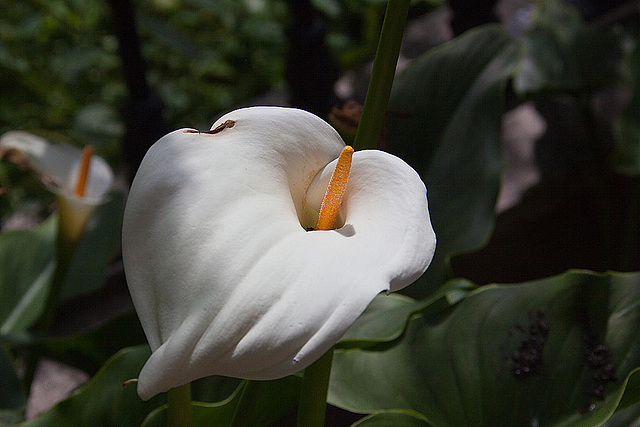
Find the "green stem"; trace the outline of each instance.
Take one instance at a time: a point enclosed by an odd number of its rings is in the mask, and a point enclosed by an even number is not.
[[[52,325],[62,292],[64,281],[66,277],[74,255],[80,240],[66,239],[59,234],[56,241],[56,263],[50,288],[45,303],[43,311],[34,328],[39,332],[44,333],[48,332]]]
[[[354,145],[355,150],[376,148],[383,128],[389,98],[392,86],[404,28],[407,17],[410,0],[389,0],[382,27],[371,77],[361,119],[356,134]]]
[[[333,347],[312,364],[304,370],[298,410],[297,423],[297,427],[320,427],[324,426],[327,395],[333,355]]]
[[[189,382],[187,384],[168,390],[168,412],[167,414],[169,427],[188,427],[192,425],[191,391]]]
[[[35,332],[44,336],[51,329],[62,292],[64,282],[80,239],[69,239],[64,237],[59,233],[56,240],[56,262],[48,293],[42,313],[34,325],[33,328]],[[22,381],[23,387],[26,393],[30,392],[32,382],[34,378],[37,365],[40,359],[40,355],[36,353],[30,353],[25,359],[25,369]]]
[[[262,389],[263,382],[259,381],[247,381],[241,393],[240,400],[232,420],[231,427],[243,427],[252,425],[254,421],[252,418],[255,413],[252,409],[255,408]]]

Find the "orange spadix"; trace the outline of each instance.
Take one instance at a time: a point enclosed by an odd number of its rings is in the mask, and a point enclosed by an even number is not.
[[[336,167],[332,174],[329,184],[321,205],[318,219],[313,230],[333,230],[334,226],[347,184],[354,150],[351,146],[345,146],[338,159]]]
[[[74,190],[74,194],[79,197],[84,197],[87,183],[87,181],[91,159],[93,152],[92,146],[88,145],[83,148],[80,168],[79,171],[78,176]]]

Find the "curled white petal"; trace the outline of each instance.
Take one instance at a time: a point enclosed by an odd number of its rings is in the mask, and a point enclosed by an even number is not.
[[[64,228],[63,232],[70,238],[75,238],[81,233],[89,217],[97,205],[103,202],[106,193],[112,185],[113,179],[113,172],[106,162],[98,156],[92,156],[85,191],[85,197],[75,195],[73,189],[78,178],[82,156],[82,150],[74,146],[63,144],[55,144],[37,136],[23,131],[10,131],[0,136],[0,154],[12,152],[21,156],[26,164],[22,165],[34,171],[56,196],[59,211],[61,219],[60,226]]]
[[[435,239],[429,220],[425,186],[413,169],[396,157],[377,151],[355,153],[338,230],[306,232],[310,214],[319,207],[333,164],[345,143],[326,122],[301,110],[270,107],[258,107],[234,111],[221,118],[212,129],[230,119],[234,125],[211,135],[182,129],[165,136],[149,150],[134,181],[126,207],[123,229],[123,257],[131,294],[153,352],[139,376],[138,391],[143,399],[200,377],[216,374],[249,379],[276,379],[302,370],[331,347],[379,292],[398,289],[411,283],[425,270],[433,254]]]

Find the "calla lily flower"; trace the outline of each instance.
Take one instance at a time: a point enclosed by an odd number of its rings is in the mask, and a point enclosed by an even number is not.
[[[401,159],[377,150],[354,152],[350,175],[334,230],[307,231],[313,228],[336,161],[345,145],[336,131],[322,119],[301,110],[275,107],[253,107],[233,111],[220,118],[207,133],[184,128],[162,137],[147,153],[134,179],[125,210],[123,229],[123,258],[130,294],[153,352],[139,375],[138,392],[142,400],[210,374],[257,380],[280,378],[301,371],[333,346],[378,293],[399,290],[416,280],[426,270],[435,250],[435,237],[429,218],[425,186],[416,172]]]
[[[40,178],[55,195],[59,218],[59,234],[69,241],[77,241],[81,235],[91,214],[98,205],[104,201],[104,196],[111,186],[113,181],[113,172],[104,160],[96,156],[91,156],[85,166],[88,176],[84,177],[86,184],[82,185],[84,194],[80,196],[74,191],[80,178],[83,160],[83,150],[73,146],[64,144],[54,144],[44,139],[29,133],[21,131],[10,131],[0,136],[0,157],[6,157],[37,174]]]

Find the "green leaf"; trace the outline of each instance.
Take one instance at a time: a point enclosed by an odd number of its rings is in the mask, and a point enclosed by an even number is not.
[[[640,321],[640,273],[618,274],[598,274],[582,271],[574,271],[556,277],[515,285],[489,285],[474,291],[452,308],[413,317],[401,337],[394,341],[360,349],[339,350],[335,352],[329,396],[330,403],[353,412],[364,413],[397,409],[418,411],[437,426],[567,425],[606,420],[617,406],[622,410],[640,400],[638,371],[629,374],[640,365],[640,337],[637,332]],[[596,397],[601,391],[604,401]]]
[[[193,427],[202,426],[230,426],[234,415],[240,403],[243,392],[247,384],[243,382],[234,392],[229,398],[217,403],[191,402],[193,420],[192,421]],[[167,406],[165,405],[151,412],[142,423],[140,427],[163,427],[167,425]]]
[[[501,140],[501,118],[504,108],[504,88],[519,60],[518,47],[501,26],[489,25],[470,31],[448,43],[428,52],[413,63],[397,78],[392,91],[387,122],[387,142],[389,151],[404,159],[416,169],[426,184],[431,217],[438,241],[435,257],[425,275],[405,293],[419,299],[430,294],[450,277],[448,258],[454,254],[471,251],[484,246],[494,226],[494,208],[499,186],[502,167]]]
[[[640,403],[640,368],[635,368],[626,378],[622,386],[617,389],[611,397],[589,416],[584,416],[584,414],[576,414],[559,424],[566,426],[582,426],[587,427],[595,425],[599,425],[607,421],[615,421],[614,417],[619,409],[617,419],[620,420],[622,413],[627,409],[635,409],[637,414],[637,407]],[[629,416],[629,412],[623,415]]]
[[[352,425],[352,427],[386,427],[390,426],[399,427],[429,427],[433,425],[430,422],[420,414],[410,411],[384,411],[366,417]]]
[[[229,398],[216,403],[192,402],[193,416],[193,427],[203,427],[214,426],[219,427],[232,426],[238,413],[242,413],[244,421],[243,425],[254,427],[269,426],[292,409],[297,403],[301,378],[290,376],[278,380],[268,381],[243,381]],[[145,427],[166,426],[167,407],[166,405],[159,408],[147,417],[142,425]]]
[[[423,301],[417,301],[405,296],[397,294],[382,294],[377,296],[358,319],[352,325],[338,343],[336,348],[366,347],[377,343],[391,341],[399,337],[405,329],[409,320],[412,315],[421,311],[439,311],[455,303],[476,286],[464,279],[454,279],[441,288],[435,295]]]
[[[632,74],[632,78],[634,85],[631,99],[622,113],[616,120],[614,124],[615,147],[612,156],[612,160],[615,170],[619,173],[632,176],[636,176],[640,175],[640,44],[638,44],[634,52],[629,56],[629,63]]]
[[[242,382],[241,379],[219,376],[211,376],[193,381],[191,385],[192,400],[203,402],[218,402],[226,399],[233,394]]]
[[[0,335],[24,331],[36,320],[44,306],[44,301],[49,288],[51,278],[54,268],[53,255],[57,219],[52,216],[40,225],[30,230],[13,231],[0,234],[0,291]]]
[[[14,334],[26,331],[39,316],[43,308],[55,267],[55,244],[57,229],[57,218],[53,215],[33,229],[7,232],[0,234],[0,265],[4,266],[0,272],[0,335]],[[63,288],[63,298],[69,298],[93,292],[104,286],[108,264],[115,258],[118,248],[122,214],[124,207],[124,195],[115,192],[109,194],[108,202],[98,207],[91,218],[69,269]]]
[[[0,387],[0,409],[18,409],[26,406],[26,398],[22,391],[19,380],[16,374],[15,368],[8,354],[0,347],[0,378],[2,378],[2,387]],[[1,416],[0,418],[0,424],[2,424]]]
[[[522,41],[526,52],[519,70],[514,79],[514,86],[517,91],[524,94],[546,91],[575,92],[613,86],[625,80],[627,72],[624,67],[623,35],[608,28],[589,27],[581,19],[577,11],[558,0],[545,0],[537,3],[538,7],[531,28],[525,35]]]
[[[48,427],[55,426],[139,426],[149,412],[161,405],[167,400],[161,395],[144,402],[137,396],[135,383],[123,387],[123,382],[132,378],[136,378],[150,354],[149,346],[140,346],[124,349],[111,358],[89,382],[74,392],[67,398],[36,418],[31,419],[20,425],[25,427],[44,426]]]
[[[640,427],[640,400],[639,402],[624,409],[615,412],[612,417],[605,422],[602,426],[605,427]]]

